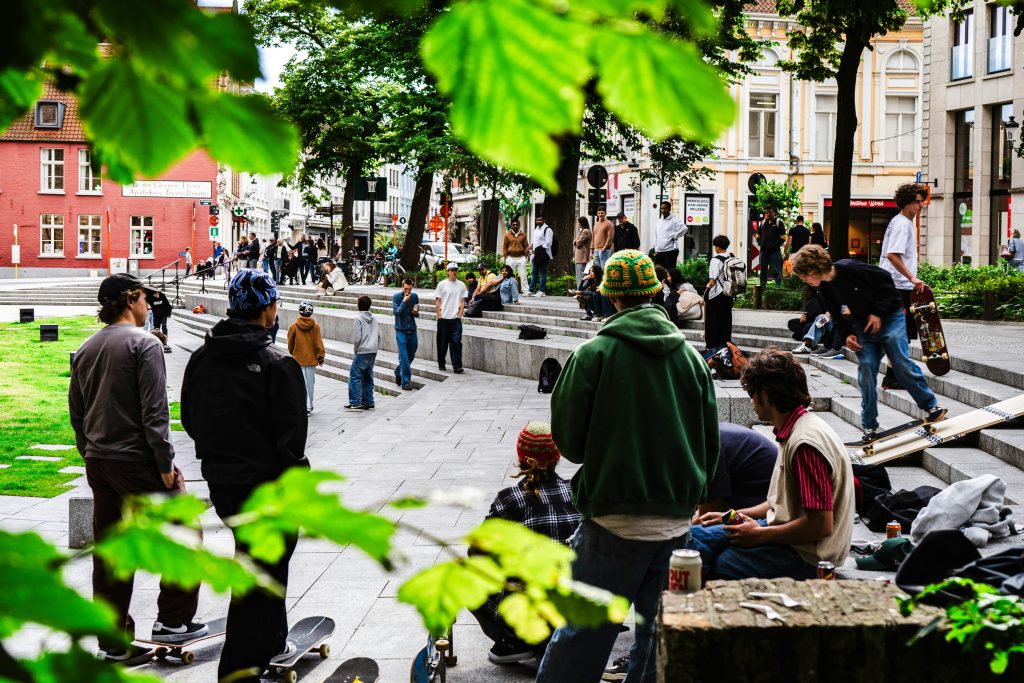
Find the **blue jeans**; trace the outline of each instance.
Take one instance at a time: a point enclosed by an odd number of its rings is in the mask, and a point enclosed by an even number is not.
[[[612,250],[608,249],[603,250],[595,250],[593,258],[594,264],[602,267],[602,270],[612,255]]]
[[[264,273],[271,273],[270,259],[266,258],[262,258],[262,268]]]
[[[810,340],[810,346],[812,347],[816,345],[820,340],[832,327],[831,321],[826,321],[821,327],[816,324],[818,319],[822,318],[824,314],[818,316],[808,329],[804,335],[804,340]]]
[[[882,355],[886,355],[900,384],[905,388],[920,409],[928,411],[937,405],[937,399],[929,387],[921,369],[910,360],[909,345],[906,333],[905,314],[901,308],[884,320],[878,332],[867,334],[861,333],[857,338],[863,350],[857,352],[858,366],[858,382],[861,393],[861,424],[864,429],[878,429],[877,395],[878,372]]]
[[[707,527],[695,526],[690,530],[689,547],[700,552],[702,560],[702,573],[704,581],[717,579],[732,580],[747,578],[776,578],[787,577],[799,580],[817,578],[817,568],[805,562],[791,546],[779,544],[768,544],[747,548],[732,547],[728,539],[725,525],[721,524]],[[757,521],[762,527],[767,525],[766,520],[762,519]]]
[[[685,547],[687,535],[660,542],[629,540],[616,536],[591,520],[584,520],[574,534],[571,544],[576,556],[572,566],[573,579],[604,589],[625,597],[633,603],[637,616],[635,638],[630,655],[627,683],[653,683],[656,679],[656,656],[655,623],[660,595],[667,585],[668,565],[673,550]],[[610,623],[594,629],[577,628],[567,625],[556,630],[546,650],[536,678],[537,683],[563,683],[567,681],[599,681],[619,632],[619,625]]]
[[[530,291],[535,293],[544,291],[546,287],[547,268],[549,264],[550,260],[545,260],[539,263],[535,259],[532,265],[530,281]],[[539,281],[539,289],[538,286],[538,279]]]
[[[376,353],[361,353],[354,356],[349,373],[350,374],[348,388],[350,405],[369,407],[374,406],[374,382],[373,369]]]
[[[282,283],[282,259],[272,259],[270,262],[270,267],[273,278],[277,283]]]
[[[598,292],[594,292],[594,307],[596,315],[600,317],[605,318],[615,314],[616,310],[610,298]]]
[[[415,358],[416,353],[418,346],[418,335],[416,329],[408,332],[397,330],[395,332],[399,358],[399,366],[395,373],[400,385],[405,386],[411,384],[411,363]]]

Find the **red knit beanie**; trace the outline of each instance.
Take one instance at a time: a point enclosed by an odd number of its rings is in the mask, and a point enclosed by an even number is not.
[[[541,466],[545,466],[549,469],[554,467],[560,459],[560,454],[552,438],[551,425],[545,422],[531,421],[526,426],[519,434],[516,446],[518,460],[521,465],[526,464],[527,458],[531,458]]]

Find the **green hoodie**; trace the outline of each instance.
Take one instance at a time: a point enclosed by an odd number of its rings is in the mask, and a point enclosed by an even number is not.
[[[570,357],[553,391],[551,405],[553,437],[563,457],[582,466],[571,481],[575,504],[584,518],[615,514],[689,517],[706,497],[708,480],[714,475],[719,453],[719,424],[715,390],[708,365],[670,321],[663,308],[648,304],[624,310],[607,319],[597,336],[578,347]]]

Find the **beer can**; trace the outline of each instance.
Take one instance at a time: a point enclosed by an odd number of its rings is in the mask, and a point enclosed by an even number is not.
[[[836,580],[835,567],[833,563],[828,561],[820,561],[817,566],[817,578],[825,580]]]
[[[668,589],[672,592],[695,592],[701,589],[701,559],[698,551],[689,549],[674,550],[670,559]]]
[[[742,519],[737,511],[733,509],[730,509],[723,513],[722,520],[723,524],[727,525],[731,525],[738,524],[742,523]]]
[[[902,527],[899,521],[893,520],[886,524],[886,539],[898,538],[902,536]]]

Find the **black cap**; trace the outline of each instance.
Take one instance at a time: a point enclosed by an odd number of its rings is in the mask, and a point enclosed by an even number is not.
[[[123,292],[137,289],[141,289],[147,292],[147,294],[152,294],[158,291],[151,287],[147,286],[137,277],[131,274],[125,273],[117,273],[104,279],[99,288],[98,295],[98,300],[101,305],[106,303],[115,301]]]

